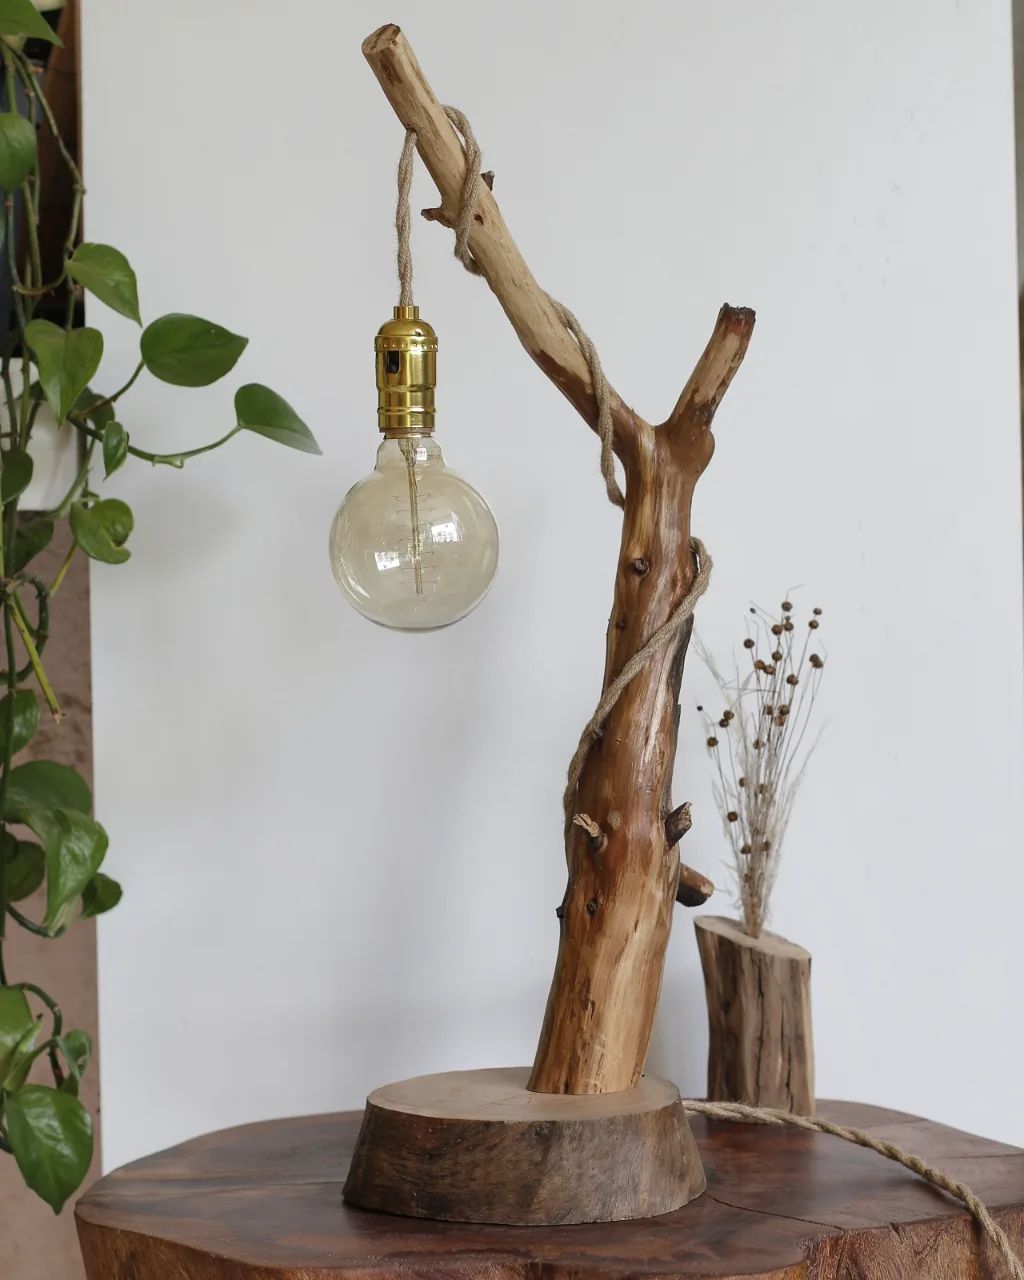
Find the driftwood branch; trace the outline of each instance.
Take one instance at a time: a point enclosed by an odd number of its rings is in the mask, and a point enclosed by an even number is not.
[[[526,350],[593,429],[597,423],[597,407],[586,362],[577,344],[560,321],[546,292],[538,285],[509,232],[489,188],[480,190],[469,248]],[[440,214],[449,224],[457,211],[465,167],[462,143],[425,78],[408,41],[398,27],[389,23],[372,34],[363,44],[363,53],[403,126],[416,130],[418,152],[442,196]],[[630,456],[638,430],[629,407],[616,394],[613,409],[615,451],[623,458]]]
[[[689,626],[645,665],[623,691],[584,765],[577,788],[575,813],[587,815],[600,832],[601,853],[595,857],[594,834],[573,823],[567,839],[568,886],[562,906],[558,957],[530,1087],[545,1093],[611,1092],[635,1086],[643,1070],[655,1012],[680,873],[678,855],[665,830],[676,741],[675,721]],[[694,486],[713,453],[712,419],[746,351],[755,318],[749,308],[722,307],[711,337],[667,421],[657,429],[633,412],[617,393],[613,397],[614,446],[626,478],[621,546],[606,645],[605,688],[652,634],[668,620],[693,583],[695,568],[690,551],[690,509]],[[527,352],[591,427],[597,423],[597,406],[586,360],[519,252],[490,190],[481,188],[468,247]],[[364,41],[363,51],[402,125],[416,130],[418,151],[441,193],[440,221],[451,222],[457,210],[465,166],[462,145],[400,30],[389,24]]]

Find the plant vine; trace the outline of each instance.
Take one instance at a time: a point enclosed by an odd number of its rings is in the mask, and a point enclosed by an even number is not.
[[[136,274],[120,249],[79,238],[86,186],[41,84],[38,66],[25,55],[24,40],[60,42],[30,0],[0,0],[0,52],[5,110],[0,111],[0,251],[9,276],[11,300],[0,356],[0,504],[0,613],[3,621],[0,714],[0,1152],[13,1156],[26,1184],[58,1212],[82,1183],[92,1161],[93,1119],[78,1097],[80,1079],[88,1067],[93,1047],[85,1030],[66,1029],[58,1000],[36,983],[11,978],[5,949],[10,925],[48,939],[58,938],[77,920],[100,915],[119,904],[122,888],[101,870],[109,840],[94,816],[89,784],[72,767],[55,760],[14,761],[36,733],[44,706],[56,722],[63,718],[59,698],[43,662],[50,629],[50,604],[78,554],[108,565],[129,560],[134,514],[120,498],[99,496],[92,484],[98,460],[108,481],[131,459],[176,468],[248,431],[307,453],[320,453],[312,433],[286,401],[269,388],[252,382],[239,388],[234,398],[235,422],[223,436],[199,448],[157,452],[137,446],[121,421],[122,400],[143,376],[185,387],[204,387],[231,373],[248,340],[196,315],[169,314],[143,325]],[[32,433],[45,413],[80,439],[81,460],[72,484],[55,508],[27,516],[18,508],[33,475]],[[103,333],[77,321],[83,291],[140,328],[139,361],[129,379],[109,394],[93,388],[103,357]],[[46,131],[70,176],[71,192],[59,273],[47,281],[40,241],[40,175],[38,138]],[[70,525],[71,545],[49,584],[31,568],[65,519]],[[39,1083],[37,1065],[47,1071],[47,1083]]]

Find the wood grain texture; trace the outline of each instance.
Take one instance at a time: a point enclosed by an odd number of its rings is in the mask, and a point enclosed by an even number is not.
[[[660,988],[679,877],[679,857],[664,831],[665,805],[675,757],[677,704],[689,630],[688,626],[633,679],[610,714],[579,779],[575,810],[594,819],[607,839],[597,854],[583,829],[571,825],[566,844],[568,887],[559,913],[560,935],[556,966],[530,1085],[538,1091],[577,1094],[625,1090],[637,1084],[644,1066]],[[710,340],[667,421],[655,429],[613,392],[613,444],[626,476],[623,527],[606,648],[604,688],[673,612],[693,583],[695,568],[690,551],[690,509],[694,486],[713,453],[712,418],[746,351],[755,319],[752,310],[723,306]],[[597,407],[587,363],[517,248],[490,189],[481,189],[468,246],[527,352],[591,427],[597,423]],[[463,148],[399,27],[390,24],[373,33],[363,44],[364,54],[402,125],[416,131],[418,151],[441,193],[441,220],[453,221],[465,175]]]
[[[722,917],[700,916],[694,922],[704,976],[709,1022],[708,1099],[781,1109],[800,1114],[814,1113],[814,1066],[810,987],[811,956],[806,950],[768,931],[755,940],[737,922]]]
[[[103,1179],[78,1205],[77,1217],[89,1280],[516,1280],[690,1280],[711,1277],[763,1280],[999,1280],[996,1266],[987,1267],[971,1222],[956,1204],[906,1171],[865,1150],[823,1135],[730,1123],[691,1122],[709,1175],[709,1191],[680,1211],[656,1219],[591,1226],[547,1227],[468,1226],[374,1213],[343,1205],[341,1193],[361,1115],[352,1114],[271,1121],[211,1134],[127,1166]],[[818,1113],[843,1124],[864,1128],[925,1157],[976,1188],[1019,1249],[1024,1243],[1024,1152],[892,1111],[853,1104],[822,1102]]]
[[[528,1067],[451,1072],[421,1077],[378,1089],[370,1095],[344,1192],[346,1200],[366,1208],[446,1221],[543,1226],[616,1221],[647,1217],[677,1210],[704,1191],[705,1177],[677,1087],[656,1077],[645,1077],[636,1088],[618,1093],[575,1096],[536,1093],[527,1090]]]

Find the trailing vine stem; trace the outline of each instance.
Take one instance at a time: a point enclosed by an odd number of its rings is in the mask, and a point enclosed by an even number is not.
[[[223,436],[208,444],[187,450],[169,454],[154,453],[128,444],[127,450],[130,455],[154,464],[170,465],[179,468],[189,459],[212,451],[222,446],[242,430],[237,426]],[[88,424],[80,414],[72,413],[68,420],[84,435],[94,441],[102,440],[102,433]],[[95,406],[90,406],[90,412],[94,411]]]
[[[64,140],[51,107],[24,52],[0,40],[9,112],[17,111],[17,80],[23,86],[33,124],[41,112],[73,183],[72,207],[63,247],[61,276],[49,285],[44,284],[38,229],[39,157],[21,187],[27,246],[24,279],[19,268],[13,196],[8,192],[3,202],[2,223],[17,328],[4,343],[0,372],[11,437],[20,451],[25,452],[40,404],[32,398],[29,355],[24,336],[40,298],[67,281],[67,265],[78,239],[84,188],[81,173]],[[10,901],[7,849],[8,840],[7,801],[14,752],[17,687],[31,669],[55,718],[60,716],[59,702],[40,658],[48,632],[47,610],[50,591],[37,579],[32,582],[41,606],[36,628],[32,628],[16,593],[16,583],[30,578],[17,572],[15,561],[19,500],[16,494],[5,503],[0,524],[0,610],[3,616],[3,640],[6,662],[0,677],[7,689],[0,745],[0,938],[0,986],[8,985],[5,950],[7,917],[33,933],[56,936],[28,919]],[[63,1023],[60,1007],[40,986],[28,982],[15,985],[37,997],[52,1012],[54,1037],[60,1036]],[[11,367],[20,336],[22,384],[20,396],[14,390]],[[51,1069],[58,1088],[65,1078],[52,1044],[49,1051]],[[19,671],[14,635],[18,630],[30,663]],[[69,284],[64,329],[70,330],[74,317],[74,291]],[[12,1151],[6,1135],[0,1127],[0,1151]],[[0,479],[6,462],[5,451],[0,448]],[[85,482],[87,471],[80,473],[75,491]]]
[[[165,383],[199,387],[223,377],[233,368],[248,340],[200,317],[172,312],[143,327],[137,364],[126,381],[108,395],[90,385],[103,359],[103,332],[80,321],[77,308],[83,290],[142,327],[136,276],[124,254],[111,245],[79,241],[85,185],[42,87],[38,68],[0,36],[0,90],[7,89],[7,110],[0,113],[0,255],[11,284],[5,336],[0,344],[0,493],[0,704],[0,1152],[14,1154],[28,1186],[58,1213],[86,1176],[93,1152],[91,1118],[77,1097],[77,1084],[92,1051],[87,1033],[77,1028],[64,1034],[61,1008],[43,988],[9,975],[5,944],[10,923],[48,940],[62,936],[75,918],[90,918],[117,906],[122,888],[100,869],[107,849],[107,834],[94,817],[89,783],[68,763],[38,758],[14,765],[38,727],[43,702],[59,721],[62,706],[41,659],[49,636],[49,606],[79,552],[107,566],[124,562],[135,517],[126,501],[96,494],[89,481],[99,445],[107,480],[130,458],[181,468],[187,460],[218,448],[245,429],[306,453],[319,453],[315,437],[282,397],[256,382],[237,389],[234,427],[210,444],[171,453],[150,452],[132,443],[114,408],[144,372]],[[76,474],[57,505],[20,522],[19,503],[33,472],[32,436],[44,402],[64,436],[82,447]],[[71,178],[72,193],[59,264],[43,261],[40,231],[41,177],[38,146],[44,123]],[[30,566],[52,540],[56,522],[67,517],[72,537],[48,586]],[[31,1080],[33,1120],[19,1100],[34,1063],[47,1056],[56,1090]],[[36,1045],[37,1014],[28,996],[45,1004],[54,1021],[50,1038]],[[45,908],[24,912],[17,906],[45,885]],[[37,841],[18,839],[17,826],[27,826]],[[31,1172],[25,1159],[28,1141],[32,1147]],[[12,1123],[21,1104],[21,1123]]]

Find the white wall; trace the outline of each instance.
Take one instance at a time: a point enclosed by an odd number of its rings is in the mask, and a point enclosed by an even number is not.
[[[126,900],[100,930],[105,1150],[110,1165],[200,1131],[257,1117],[358,1105],[372,1085],[419,1071],[529,1060],[549,980],[563,880],[559,801],[565,766],[598,692],[618,525],[598,477],[596,442],[523,355],[492,297],[452,261],[447,232],[415,227],[419,302],[442,335],[440,436],[452,461],[490,497],[503,531],[503,565],[486,605],[456,629],[417,638],[376,630],[341,603],[325,561],[326,528],[340,496],[372,463],[376,441],[371,338],[394,300],[391,217],[400,129],[360,54],[360,39],[386,18],[403,22],[438,93],[473,118],[509,224],[541,281],[583,318],[622,393],[655,420],[668,411],[724,300],[756,306],[760,318],[748,359],[717,420],[718,453],[699,490],[695,522],[718,566],[698,625],[717,650],[741,634],[747,600],[775,602],[788,587],[827,611],[826,734],[795,815],[776,900],[775,928],[812,949],[820,1094],[881,1102],[1023,1144],[1021,585],[1010,12],[1007,2],[711,3],[380,4],[315,0],[288,11],[269,0],[87,0],[83,24],[89,236],[122,246],[139,272],[144,315],[193,309],[252,337],[237,379],[204,393],[142,382],[123,416],[139,443],[195,445],[229,426],[233,385],[257,377],[291,398],[323,441],[322,461],[245,439],[179,473],[136,466],[108,486],[138,511],[131,564],[93,572],[97,796]],[[652,1065],[699,1093],[706,1045],[703,999],[689,915],[679,912]],[[677,793],[696,802],[687,858],[715,875],[724,856],[694,704],[708,683],[694,660],[687,677]],[[135,330],[95,305],[91,316],[107,333],[111,385],[133,365]],[[414,207],[434,200],[420,172]]]

